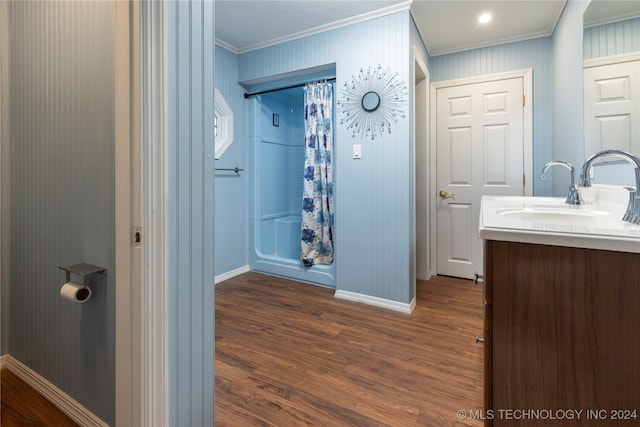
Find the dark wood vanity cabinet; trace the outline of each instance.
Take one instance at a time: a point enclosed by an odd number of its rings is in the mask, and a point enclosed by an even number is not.
[[[485,426],[640,426],[640,254],[500,241],[485,241]]]

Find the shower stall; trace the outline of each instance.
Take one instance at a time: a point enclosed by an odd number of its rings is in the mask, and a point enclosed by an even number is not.
[[[250,266],[252,270],[280,276],[328,287],[335,288],[335,261],[330,265],[314,265],[306,268],[301,259],[301,232],[305,147],[304,103],[304,87],[295,87],[271,92],[249,98],[250,158],[251,171],[250,196]]]

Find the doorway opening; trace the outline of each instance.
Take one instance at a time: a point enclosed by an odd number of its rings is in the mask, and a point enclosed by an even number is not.
[[[336,260],[329,265],[318,264],[306,267],[301,258],[301,235],[303,195],[303,183],[305,172],[305,116],[304,111],[305,85],[280,81],[261,95],[250,97],[249,122],[251,138],[250,143],[250,163],[253,174],[250,183],[250,270],[276,275],[335,289]],[[335,76],[335,69],[320,76],[316,73],[302,81],[328,80]],[[333,112],[335,124],[335,104]]]
[[[477,237],[480,203],[482,195],[531,195],[533,187],[532,150],[532,69],[527,69],[478,77],[438,82],[431,86],[430,99],[431,181],[431,224],[434,234],[431,245],[432,263],[437,274],[470,279],[483,272],[482,241]]]

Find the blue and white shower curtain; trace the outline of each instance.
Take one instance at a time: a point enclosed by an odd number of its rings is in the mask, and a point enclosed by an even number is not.
[[[305,87],[305,156],[302,213],[301,238],[301,257],[305,266],[309,267],[315,264],[332,264],[334,255],[333,232],[334,216],[333,140],[332,116],[333,102],[333,86],[328,82],[308,83]]]

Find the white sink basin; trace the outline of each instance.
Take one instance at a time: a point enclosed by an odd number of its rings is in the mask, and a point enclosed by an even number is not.
[[[595,228],[603,225],[603,221],[611,221],[610,213],[599,211],[584,210],[544,207],[546,208],[528,208],[504,209],[497,211],[497,214],[511,218],[538,223],[564,225],[582,227],[590,227]]]
[[[546,205],[554,205],[559,206],[565,203],[563,199],[556,197],[548,197],[526,196],[517,197],[518,201],[523,204]],[[515,198],[514,196],[490,196],[492,200],[499,202],[513,202]]]
[[[640,226],[621,221],[627,205],[617,201],[605,200],[592,200],[583,205],[575,206],[566,204],[564,198],[540,197],[504,197],[484,196],[482,200],[480,216],[479,237],[488,240],[496,240],[620,251],[640,253]]]

